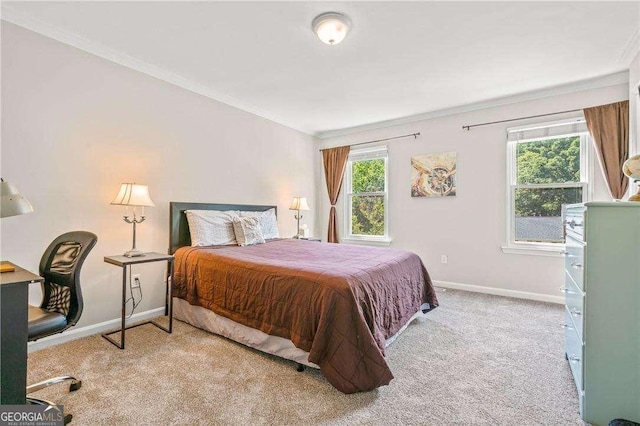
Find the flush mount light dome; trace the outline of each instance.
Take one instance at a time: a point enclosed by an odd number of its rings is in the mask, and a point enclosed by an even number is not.
[[[345,15],[335,12],[328,12],[317,16],[312,23],[312,28],[322,42],[331,45],[339,44],[345,37],[350,28],[351,24],[349,20]]]

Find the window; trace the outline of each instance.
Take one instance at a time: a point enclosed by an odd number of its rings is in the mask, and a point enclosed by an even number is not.
[[[388,241],[388,203],[387,180],[387,149],[385,147],[363,150],[352,150],[349,156],[345,178],[345,207],[346,239],[377,241],[381,242]]]
[[[570,120],[525,128],[509,129],[508,136],[508,246],[502,248],[507,253],[510,248],[523,249],[560,251],[564,242],[562,219],[562,205],[585,202],[589,199],[588,134],[583,120]]]

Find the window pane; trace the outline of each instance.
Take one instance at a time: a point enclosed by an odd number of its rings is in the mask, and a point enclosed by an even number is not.
[[[384,236],[384,196],[375,196],[354,196],[351,198],[352,204],[352,234],[357,235],[365,235]]]
[[[577,188],[557,188],[515,189],[515,241],[564,242],[561,215],[561,208],[562,204],[582,203],[582,187]]]
[[[373,192],[385,192],[385,160],[382,158],[369,160],[357,161],[352,161],[352,193]]]
[[[520,184],[529,183],[533,184],[554,183],[580,182],[580,136],[576,136],[520,143],[517,144],[517,177],[516,182]]]

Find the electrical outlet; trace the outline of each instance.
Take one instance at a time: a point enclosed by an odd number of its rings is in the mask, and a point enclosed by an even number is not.
[[[448,262],[448,256],[446,255],[441,255],[441,263],[443,264],[447,264]]]
[[[131,283],[131,288],[140,288],[141,276],[140,274],[133,274],[131,278],[132,282]]]

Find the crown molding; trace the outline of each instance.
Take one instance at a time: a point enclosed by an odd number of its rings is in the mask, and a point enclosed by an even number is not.
[[[92,41],[66,30],[50,25],[18,11],[3,2],[0,13],[1,19],[120,65],[129,68],[235,108],[252,114],[316,138],[325,139],[425,120],[467,112],[501,106],[584,90],[606,87],[629,82],[628,70],[596,78],[495,99],[389,120],[382,121],[348,128],[317,132],[298,127],[281,119],[196,82]],[[618,62],[628,66],[638,52],[640,44],[640,28],[630,40]]]
[[[627,44],[620,57],[618,61],[620,64],[628,68],[635,57],[640,51],[640,28],[638,28]]]
[[[80,36],[74,33],[43,22],[19,11],[3,3],[1,7],[1,19],[8,22],[53,39],[99,57],[158,79],[235,108],[252,114],[308,135],[312,137],[312,133],[307,129],[301,129],[292,124],[287,122],[227,95],[218,92],[199,83],[105,46],[99,43]]]
[[[326,139],[358,133],[365,131],[374,130],[452,115],[485,109],[503,106],[560,95],[581,91],[600,88],[629,83],[629,71],[622,71],[617,73],[567,84],[518,94],[459,106],[405,117],[342,129],[315,133],[313,136],[320,139]]]

